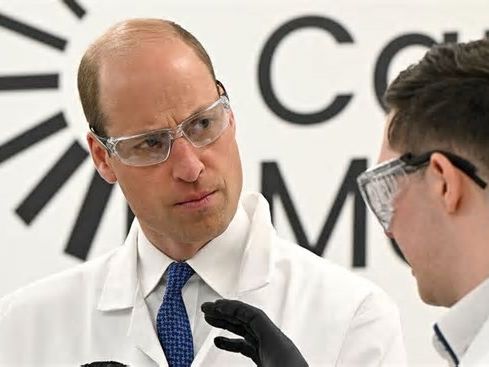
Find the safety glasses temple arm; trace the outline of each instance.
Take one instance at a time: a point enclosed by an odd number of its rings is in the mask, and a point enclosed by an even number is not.
[[[434,150],[422,154],[418,156],[414,156],[410,153],[403,155],[400,159],[408,165],[415,167],[428,163],[432,154],[435,153],[439,153],[445,156],[452,164],[463,172],[468,176],[478,185],[483,189],[486,189],[487,184],[481,177],[477,175],[477,169],[472,163],[465,159],[459,156],[449,152],[441,150]]]

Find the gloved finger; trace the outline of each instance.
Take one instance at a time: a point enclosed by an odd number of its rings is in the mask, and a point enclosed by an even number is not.
[[[230,323],[239,324],[241,324],[241,321],[237,319],[232,315],[226,314],[228,313],[223,313],[218,307],[218,306],[223,303],[217,303],[217,301],[215,302],[206,302],[201,305],[201,309],[204,313],[205,316],[208,316],[217,319],[221,319],[226,320]]]
[[[255,344],[257,343],[257,338],[255,332],[250,325],[255,313],[260,310],[240,301],[232,300],[218,300],[214,302],[209,302],[202,304],[201,308],[204,312],[206,319],[211,318],[214,323],[218,320],[224,321],[226,323],[221,323],[219,327],[224,328],[237,334],[243,337],[249,341]],[[233,324],[235,328],[232,327]]]
[[[207,302],[202,304],[201,308],[206,316],[215,319],[219,319],[227,321],[230,324],[239,325],[244,327],[248,324],[248,320],[242,320],[235,316],[235,311],[239,304],[235,303],[238,301],[226,300],[220,300],[213,302]]]
[[[243,337],[251,343],[256,343],[256,339],[250,334],[245,326],[241,324],[237,324],[231,323],[224,319],[210,317],[212,316],[205,315],[204,317],[206,321],[211,325],[218,328],[224,329],[238,335]]]
[[[264,335],[268,334],[271,332],[277,332],[277,329],[273,323],[262,310],[253,306],[237,300],[230,300],[222,299],[214,302],[203,307],[206,311],[214,317],[228,320],[230,323],[237,324],[240,322],[246,328],[248,333],[253,336],[254,339],[259,339]]]
[[[261,340],[267,336],[279,334],[279,336],[283,334],[270,319],[263,310],[238,300],[218,300],[216,303],[216,311],[226,315],[232,315],[233,320],[240,320],[246,328],[249,333],[256,339]]]
[[[215,301],[213,302],[205,302],[201,304],[201,311],[205,313],[206,314],[214,314],[216,311],[216,303]]]
[[[234,300],[221,299],[214,302],[207,302],[202,304],[201,308],[205,314],[214,318],[219,318],[224,319],[231,323],[238,324],[249,325],[252,320],[257,317],[263,320],[264,313],[259,309],[240,301]]]
[[[249,322],[253,315],[261,310],[238,300],[220,299],[213,302],[207,302],[202,305],[202,309],[205,313],[218,314],[229,317],[236,318],[243,322]]]
[[[215,345],[219,348],[231,352],[240,353],[245,356],[252,359],[256,364],[259,364],[259,359],[258,354],[256,348],[244,339],[235,339],[223,337],[216,337],[214,340]]]

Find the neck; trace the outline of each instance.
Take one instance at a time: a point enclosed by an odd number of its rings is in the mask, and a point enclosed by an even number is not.
[[[471,226],[467,227],[467,230],[459,236],[457,243],[459,247],[458,255],[454,257],[450,272],[452,276],[453,284],[452,282],[453,295],[452,304],[456,303],[489,277],[489,231],[486,230],[487,223],[477,223],[474,221]],[[477,231],[478,228],[483,230]]]
[[[454,289],[453,300],[449,306],[454,304],[464,297],[489,277],[489,259],[486,258],[482,259],[478,258],[477,261],[466,261],[464,266],[460,267],[466,270],[460,269],[458,276],[458,281],[455,281],[453,285]]]
[[[182,242],[176,241],[147,227],[142,223],[140,223],[141,228],[145,235],[152,245],[159,249],[159,250],[172,259],[176,261],[185,261],[195,256],[198,251],[206,245],[209,241]]]

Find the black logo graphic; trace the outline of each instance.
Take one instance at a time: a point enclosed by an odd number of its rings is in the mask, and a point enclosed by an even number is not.
[[[32,223],[65,183],[90,155],[78,141],[74,140],[59,159],[15,209],[15,213],[28,225]],[[65,252],[82,260],[86,259],[109,199],[113,186],[106,183],[94,169],[91,182],[85,194],[82,206],[72,229],[71,234],[65,247]],[[64,113],[62,110],[18,135],[0,146],[0,164],[15,156],[35,144],[69,127]],[[30,91],[50,89],[59,89],[59,72],[40,74],[10,75],[0,76],[0,93],[12,91]],[[68,41],[58,36],[19,21],[0,13],[0,26],[21,36],[55,49],[61,52],[65,51]],[[70,13],[81,21],[86,14],[86,10],[75,0],[62,0],[63,4]],[[128,212],[128,220],[133,218]]]
[[[334,117],[342,111],[348,104],[354,95],[350,94],[344,94],[335,96],[333,101],[321,110],[308,113],[301,113],[293,111],[284,105],[277,97],[272,84],[271,69],[273,58],[277,48],[282,41],[290,34],[301,29],[308,28],[317,28],[332,35],[337,43],[353,43],[354,41],[350,33],[339,23],[329,18],[311,15],[311,16],[298,17],[286,22],[273,32],[265,44],[260,57],[258,69],[258,81],[261,93],[265,102],[272,111],[283,120],[301,125],[309,125],[322,123]]]

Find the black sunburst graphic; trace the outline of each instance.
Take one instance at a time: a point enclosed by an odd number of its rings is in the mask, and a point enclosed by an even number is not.
[[[14,212],[29,226],[53,198],[59,190],[89,156],[87,151],[75,138],[57,161],[39,181],[27,196],[18,205]],[[81,208],[73,227],[64,251],[69,254],[82,260],[86,260],[94,238],[114,186],[107,184],[94,169],[91,181],[85,194]],[[0,164],[20,153],[35,144],[68,127],[65,113],[61,110],[29,129],[23,132],[0,146]],[[11,91],[31,91],[47,89],[59,89],[60,73],[44,73],[44,74],[0,75],[0,93]],[[27,24],[0,13],[0,26],[21,36],[55,49],[61,52],[65,51],[68,41],[58,36]],[[81,21],[86,14],[86,10],[75,0],[62,0],[63,4],[70,13]],[[132,220],[133,213],[128,209],[127,218],[129,224]]]

